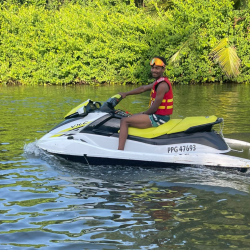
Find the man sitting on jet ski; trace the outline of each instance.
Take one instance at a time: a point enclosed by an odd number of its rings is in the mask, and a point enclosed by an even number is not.
[[[128,92],[118,93],[124,98],[129,95],[133,95],[138,94],[151,90],[150,99],[150,104],[148,110],[138,114],[135,114],[129,117],[125,117],[121,119],[120,128],[119,143],[118,150],[124,150],[126,140],[128,136],[128,127],[142,128],[157,127],[162,124],[170,120],[170,116],[173,112],[173,96],[172,87],[170,82],[168,78],[163,76],[165,70],[166,60],[164,57],[156,56],[150,61],[152,77],[156,80],[151,84],[142,86],[138,88],[132,90]]]

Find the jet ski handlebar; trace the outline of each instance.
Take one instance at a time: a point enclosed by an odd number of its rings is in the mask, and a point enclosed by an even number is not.
[[[115,106],[118,105],[119,102],[123,99],[121,95],[119,94],[117,94],[115,95],[110,98],[105,102],[104,102],[100,108],[100,111],[105,112],[115,111],[114,110]]]

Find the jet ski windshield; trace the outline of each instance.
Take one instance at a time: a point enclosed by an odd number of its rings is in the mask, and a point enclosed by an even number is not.
[[[116,94],[110,98],[105,102],[101,105],[101,103],[99,102],[93,102],[93,101],[89,99],[76,107],[69,112],[65,117],[65,119],[68,119],[78,117],[83,117],[87,115],[87,114],[91,112],[95,112],[97,110],[108,113],[115,111],[114,109],[117,104],[122,100],[122,96],[120,94]]]
[[[68,119],[80,116],[81,117],[83,117],[87,115],[87,114],[100,108],[101,104],[100,102],[93,102],[92,100],[88,99],[88,100],[79,105],[70,111],[65,117],[65,119]]]

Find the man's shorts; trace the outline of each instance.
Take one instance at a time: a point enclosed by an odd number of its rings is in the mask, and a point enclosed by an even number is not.
[[[152,125],[152,127],[157,127],[169,121],[170,120],[170,116],[167,115],[165,116],[154,114],[153,115],[149,115],[150,120]]]

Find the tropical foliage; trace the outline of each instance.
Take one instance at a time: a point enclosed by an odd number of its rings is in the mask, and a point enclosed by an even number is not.
[[[249,47],[249,36],[247,28],[249,24],[249,15],[243,11],[235,11],[233,2],[225,0],[217,1],[212,0],[188,1],[174,0],[175,6],[171,16],[168,19],[172,18],[172,23],[175,27],[176,33],[174,34],[176,41],[180,41],[178,46],[179,50],[171,57],[170,61],[173,65],[170,70],[176,78],[176,66],[181,72],[182,82],[199,81],[203,82],[208,81],[224,81],[239,75],[239,67],[240,60],[237,55],[242,58],[243,68],[249,60],[249,56],[242,53],[242,48],[246,53],[246,47]],[[219,42],[221,44],[226,41],[225,47],[231,40],[231,46],[220,51],[220,54],[216,53],[216,47]],[[209,55],[213,55],[216,63],[218,62],[228,77],[226,77],[219,71],[213,61],[209,60]],[[243,75],[235,81],[250,80],[246,76],[244,80]],[[234,20],[239,20],[239,16],[244,16],[240,23]],[[234,46],[237,46],[237,54]],[[169,32],[173,31],[171,26]],[[175,42],[171,43],[176,46]],[[246,67],[246,71],[250,70]],[[178,81],[181,79],[179,75]],[[192,75],[192,81],[190,78]]]
[[[223,82],[231,80],[238,82],[250,82],[249,44],[250,38],[249,32],[250,26],[249,3],[244,1],[214,0],[148,0],[141,1],[103,0],[86,1],[80,0],[69,1],[62,0],[0,0],[0,83],[18,82],[24,84],[33,84],[108,83],[147,83],[150,75],[149,59],[155,55],[164,55],[169,62],[166,73],[173,82],[184,84],[219,81]]]
[[[216,61],[218,62],[222,69],[229,78],[232,77],[236,77],[240,74],[239,69],[241,61],[237,55],[235,47],[232,46],[228,47],[227,48],[228,42],[228,38],[223,38],[220,43],[212,50],[211,54],[215,60]]]

